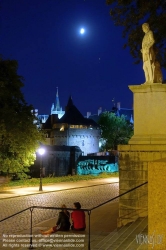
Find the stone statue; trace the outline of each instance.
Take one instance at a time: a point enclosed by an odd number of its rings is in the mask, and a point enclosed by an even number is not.
[[[142,51],[141,49],[143,61],[143,69],[145,74],[145,78],[146,82],[144,83],[148,83],[150,84],[155,82],[156,83],[162,83],[162,73],[161,71],[159,62],[156,59],[156,52],[153,45],[154,45],[155,41],[154,39],[153,32],[150,30],[149,25],[148,23],[144,23],[142,26],[142,30],[143,30],[145,34],[142,43]]]

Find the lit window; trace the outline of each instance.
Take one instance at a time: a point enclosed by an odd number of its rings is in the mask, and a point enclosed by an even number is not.
[[[60,129],[60,131],[64,131],[64,125],[62,125]]]

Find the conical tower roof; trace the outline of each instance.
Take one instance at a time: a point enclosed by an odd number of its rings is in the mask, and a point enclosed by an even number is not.
[[[95,122],[91,119],[84,118],[84,117],[81,113],[73,103],[72,97],[70,96],[68,100],[68,102],[67,104],[65,113],[61,119],[59,119],[58,123],[65,123],[75,125],[83,125],[95,127],[98,127],[97,123]]]
[[[62,124],[79,125],[83,125],[89,127],[93,127],[97,128],[100,126],[93,120],[88,118],[84,118],[84,117],[81,113],[73,103],[72,97],[70,96],[67,104],[65,113],[62,117],[62,118],[56,120],[57,125],[58,124]],[[51,116],[53,115],[50,115],[46,122],[43,126],[44,129],[50,129],[52,128],[51,121]]]

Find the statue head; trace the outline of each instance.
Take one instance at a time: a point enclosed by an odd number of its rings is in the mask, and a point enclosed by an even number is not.
[[[142,30],[146,33],[148,30],[149,32],[150,27],[149,29],[149,24],[148,23],[144,23],[142,26]]]

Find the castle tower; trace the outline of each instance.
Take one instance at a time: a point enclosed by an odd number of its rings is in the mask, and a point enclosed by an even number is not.
[[[57,114],[58,113],[54,113],[50,115],[43,128],[47,131],[48,131],[47,143],[48,145],[65,146],[72,146],[79,147],[84,155],[90,154],[91,153],[95,153],[99,151],[99,147],[100,131],[98,124],[93,120],[91,119],[85,118],[73,103],[72,97],[70,95],[67,105],[65,109],[65,113],[62,118],[58,119]],[[57,112],[59,111],[54,111]]]

